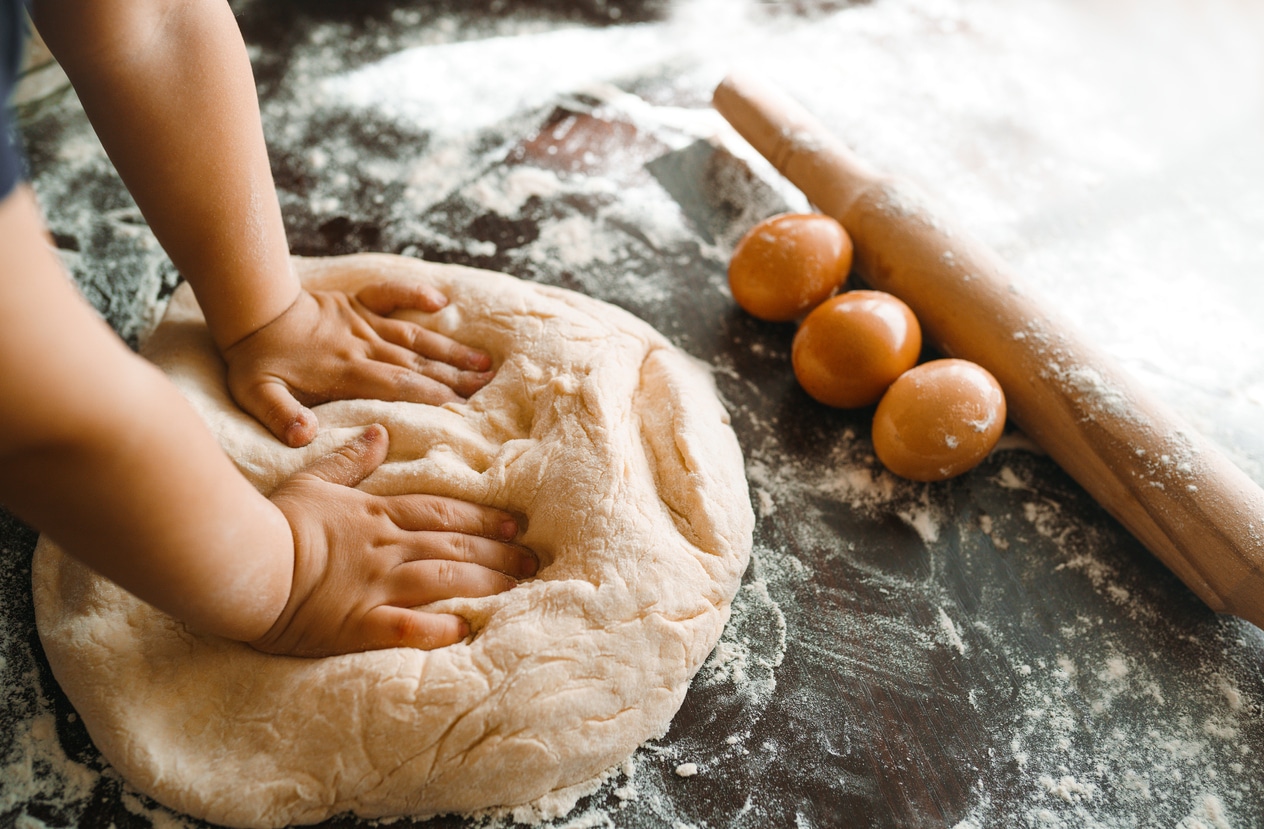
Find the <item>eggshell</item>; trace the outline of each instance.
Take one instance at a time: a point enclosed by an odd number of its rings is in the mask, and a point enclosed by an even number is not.
[[[805,318],[796,335],[792,349],[792,363],[796,377],[804,389],[818,401],[835,407],[850,408],[870,405],[878,401],[891,383],[916,363],[922,344],[920,325],[910,308],[895,296],[879,291],[857,290],[838,295],[821,304]]]
[[[975,363],[958,359],[942,359],[929,362],[909,370],[891,385],[876,408],[872,436],[875,451],[880,461],[893,473],[916,481],[940,481],[959,475],[980,463],[995,446],[1003,430],[1006,417],[1006,403],[1001,387],[990,373]]]
[[[780,322],[797,319],[830,296],[845,280],[851,267],[853,248],[849,235],[835,219],[821,214],[800,214],[788,213],[769,218],[754,226],[738,243],[731,258],[728,271],[730,287],[734,299],[744,310],[761,319]]]

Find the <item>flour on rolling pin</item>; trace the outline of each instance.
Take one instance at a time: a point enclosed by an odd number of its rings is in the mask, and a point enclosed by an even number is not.
[[[949,356],[972,360],[990,371],[1002,383],[1012,419],[1209,605],[1264,626],[1264,491],[1131,380],[1104,355],[1022,290],[1006,264],[994,253],[934,216],[920,201],[904,196],[905,185],[870,168],[801,106],[753,78],[731,75],[715,90],[714,107],[822,211],[840,221],[855,242],[857,270],[871,287],[897,295],[914,310],[930,343]]]

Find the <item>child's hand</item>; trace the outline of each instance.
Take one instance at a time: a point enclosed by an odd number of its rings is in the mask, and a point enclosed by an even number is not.
[[[380,426],[372,426],[359,438],[283,482],[270,498],[289,520],[295,539],[294,572],[288,602],[270,631],[251,645],[266,652],[316,656],[403,646],[429,649],[457,643],[469,634],[468,624],[458,616],[415,611],[410,608],[446,598],[485,596],[503,592],[536,572],[537,560],[527,549],[512,543],[519,526],[509,513],[452,499],[421,495],[374,496],[353,488],[387,456],[387,432]]]
[[[301,291],[293,304],[278,317],[226,349],[228,384],[235,401],[290,447],[306,446],[317,434],[317,418],[307,407],[332,400],[366,398],[436,404],[464,399],[484,386],[492,377],[490,356],[418,325],[385,316],[400,308],[434,312],[445,306],[447,299],[431,287],[415,283],[385,282],[366,287],[353,296],[343,292]]]

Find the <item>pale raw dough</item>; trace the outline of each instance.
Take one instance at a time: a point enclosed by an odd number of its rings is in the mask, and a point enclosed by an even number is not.
[[[435,283],[453,301],[426,324],[492,352],[499,367],[496,379],[467,403],[441,407],[351,400],[318,407],[322,435],[304,450],[286,449],[231,403],[223,370],[190,292],[182,287],[143,351],[181,387],[246,475],[263,491],[376,421],[389,427],[390,458],[362,487],[376,493],[431,491],[517,511],[530,519],[525,541],[546,563],[537,578],[497,597],[433,605],[468,617],[477,633],[471,642],[432,652],[398,649],[316,660],[263,655],[242,644],[195,634],[40,541],[32,577],[39,631],[54,672],[105,757],[133,786],[177,810],[231,826],[267,827],[313,822],[347,810],[366,817],[462,812],[523,803],[592,778],[665,732],[692,678],[720,635],[749,555],[753,522],[741,454],[707,374],[646,324],[604,302],[490,273],[382,255],[296,262],[307,285],[355,289],[385,272]]]

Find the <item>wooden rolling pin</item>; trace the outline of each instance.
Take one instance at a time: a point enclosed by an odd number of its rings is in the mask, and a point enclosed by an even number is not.
[[[997,255],[930,213],[908,187],[869,168],[801,106],[755,79],[733,75],[715,90],[713,105],[747,141],[805,194],[818,209],[840,221],[854,239],[856,269],[869,286],[898,296],[915,311],[928,341],[946,355],[971,360],[987,368],[1003,386],[1012,420],[1215,611],[1231,613],[1264,628],[1264,491],[1209,443],[1025,291]]]

